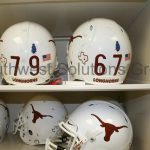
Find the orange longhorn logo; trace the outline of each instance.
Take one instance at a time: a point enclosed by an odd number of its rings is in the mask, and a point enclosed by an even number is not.
[[[35,122],[39,119],[42,119],[46,117],[50,117],[53,118],[53,116],[49,115],[43,115],[39,112],[35,110],[33,105],[31,104],[33,116],[33,118],[32,122],[35,123],[37,123]]]
[[[115,125],[108,123],[106,123],[100,119],[97,115],[93,114],[90,115],[94,116],[101,124],[100,126],[104,128],[105,128],[105,135],[104,140],[107,142],[109,142],[111,137],[114,132],[117,132],[118,133],[120,129],[125,128],[129,128],[126,126],[122,126],[116,127]]]

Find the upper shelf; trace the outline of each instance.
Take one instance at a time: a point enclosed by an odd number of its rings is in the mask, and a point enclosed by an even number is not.
[[[45,3],[50,2],[144,2],[148,0],[0,0],[0,4],[6,4],[21,3],[44,3],[47,2]]]
[[[126,84],[114,85],[110,84],[108,85],[32,85],[28,86],[24,85],[19,86],[17,85],[1,85],[0,88],[0,92],[56,92],[79,91],[129,91],[146,90],[150,90],[150,84]]]

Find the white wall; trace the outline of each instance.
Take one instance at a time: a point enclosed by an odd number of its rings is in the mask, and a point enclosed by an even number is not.
[[[128,82],[139,83],[150,83],[150,0],[149,0],[145,8],[137,17],[131,26],[130,25],[129,32],[130,36],[133,47],[133,59],[128,78]],[[134,148],[137,150],[149,150],[150,148],[150,144],[149,140],[150,138],[150,91],[136,92],[126,92],[125,95],[127,101],[126,104],[126,109],[131,120],[133,125],[134,135]],[[145,72],[144,69],[144,65],[145,67]]]
[[[140,94],[134,93],[134,95],[132,94],[128,95],[128,100],[129,100],[126,104],[126,109],[131,120],[133,126],[134,136],[133,141],[134,149],[137,150],[149,150],[150,148],[150,141],[149,143],[150,137],[150,92],[143,92],[143,95],[142,93]]]
[[[150,83],[150,1],[149,1],[146,6],[140,14],[132,24],[129,29],[128,32],[130,36],[133,47],[133,57],[132,64],[130,68],[129,76],[130,80],[129,82],[134,81],[132,82],[143,83]]]

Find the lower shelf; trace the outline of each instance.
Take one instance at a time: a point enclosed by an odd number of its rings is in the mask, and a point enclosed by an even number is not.
[[[19,137],[19,135],[14,135],[8,134],[4,140],[0,145],[0,149],[3,150],[45,150],[44,144],[43,146],[32,146],[24,144]]]
[[[16,136],[9,134],[8,134],[5,139],[0,145],[0,149],[3,150],[45,150],[45,146],[44,145],[42,146],[32,146],[24,144],[19,137],[19,135],[14,135]],[[131,148],[131,150],[136,150],[133,148]]]

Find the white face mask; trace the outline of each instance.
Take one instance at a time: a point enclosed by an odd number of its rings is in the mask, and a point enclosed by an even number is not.
[[[56,150],[60,149],[65,150],[71,150],[76,149],[79,145],[76,144],[80,142],[78,141],[79,139],[80,138],[76,137],[75,133],[74,133],[70,131],[69,130],[64,122],[62,122],[59,124],[61,131],[62,129],[62,132],[61,136],[56,137],[53,139],[47,139],[46,143],[46,147],[45,150]]]

